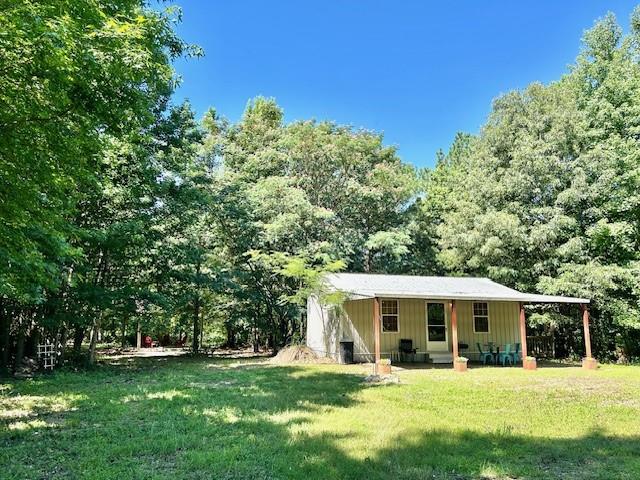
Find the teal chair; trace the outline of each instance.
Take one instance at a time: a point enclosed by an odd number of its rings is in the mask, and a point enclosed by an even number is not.
[[[513,362],[513,364],[515,364],[521,361],[520,357],[520,353],[521,343],[520,344],[519,342],[515,344],[515,351],[512,352]]]
[[[485,366],[488,360],[490,364],[494,362],[494,357],[492,353],[483,351],[481,346],[480,343],[476,343],[479,354],[481,360]]]
[[[505,351],[500,352],[499,357],[499,362],[501,362],[503,366],[506,366],[507,361],[508,362],[512,365],[514,364],[513,357],[514,352],[510,349],[512,349],[512,345],[510,344],[506,344],[504,350]]]

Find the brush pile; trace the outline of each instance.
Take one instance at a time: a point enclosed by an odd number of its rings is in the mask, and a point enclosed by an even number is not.
[[[38,368],[38,363],[34,358],[24,357],[20,362],[15,370],[14,377],[18,379],[23,379],[32,378],[34,374]]]
[[[276,356],[271,359],[271,362],[275,364],[292,364],[297,363],[302,364],[325,363],[335,363],[330,358],[324,357],[320,357],[308,347],[304,346],[289,346],[280,350]]]

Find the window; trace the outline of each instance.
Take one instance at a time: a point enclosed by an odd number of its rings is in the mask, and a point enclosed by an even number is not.
[[[393,332],[399,332],[398,305],[398,300],[381,300],[382,320],[382,332],[388,333]]]
[[[488,304],[485,302],[473,302],[473,317],[474,333],[489,333],[489,323]]]

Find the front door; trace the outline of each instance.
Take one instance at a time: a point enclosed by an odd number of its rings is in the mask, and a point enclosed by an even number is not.
[[[427,302],[426,308],[427,316],[427,351],[432,352],[448,352],[447,332],[445,312],[445,304],[440,302]]]

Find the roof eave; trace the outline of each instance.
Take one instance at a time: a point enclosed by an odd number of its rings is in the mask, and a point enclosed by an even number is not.
[[[532,295],[523,294],[518,296],[508,297],[501,296],[465,295],[454,294],[446,295],[421,295],[413,293],[391,292],[371,292],[355,291],[353,292],[346,292],[351,300],[357,300],[368,299],[376,297],[383,298],[409,298],[431,300],[455,300],[478,301],[503,301],[507,302],[536,303],[576,304],[589,304],[591,300],[583,298],[532,294]]]

